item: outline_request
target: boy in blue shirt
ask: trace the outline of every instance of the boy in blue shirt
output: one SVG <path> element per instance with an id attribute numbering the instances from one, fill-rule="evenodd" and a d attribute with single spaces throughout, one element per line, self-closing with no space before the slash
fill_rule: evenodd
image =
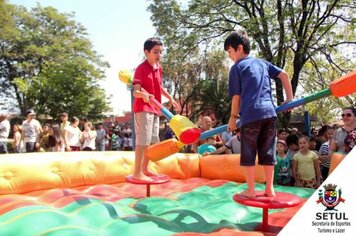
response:
<path id="1" fill-rule="evenodd" d="M 265 195 L 271 198 L 275 196 L 273 185 L 274 166 L 276 163 L 276 121 L 277 117 L 271 91 L 271 79 L 279 78 L 281 81 L 286 94 L 286 102 L 293 99 L 292 89 L 288 74 L 280 68 L 277 67 L 266 61 L 249 56 L 250 50 L 250 42 L 247 35 L 244 31 L 240 30 L 230 34 L 226 39 L 224 43 L 224 49 L 235 63 L 231 68 L 229 76 L 229 96 L 232 96 L 231 116 L 228 125 L 228 130 L 236 130 L 236 119 L 240 117 L 241 141 L 241 158 L 240 165 L 245 167 L 246 175 L 247 189 L 239 194 L 251 198 L 256 197 L 254 178 L 254 169 L 256 154 L 258 154 L 258 163 L 264 166 L 266 184 Z"/>

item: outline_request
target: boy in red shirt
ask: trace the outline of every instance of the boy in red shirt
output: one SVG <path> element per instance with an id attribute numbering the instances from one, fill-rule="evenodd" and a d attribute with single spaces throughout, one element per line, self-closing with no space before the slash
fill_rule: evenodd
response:
<path id="1" fill-rule="evenodd" d="M 146 181 L 152 180 L 149 176 L 153 176 L 154 174 L 148 170 L 148 159 L 144 154 L 148 146 L 159 142 L 159 119 L 160 109 L 150 103 L 150 97 L 154 97 L 160 103 L 162 94 L 168 99 L 175 109 L 177 109 L 178 105 L 175 101 L 162 86 L 162 76 L 163 74 L 161 66 L 159 62 L 163 48 L 162 42 L 156 38 L 148 38 L 144 44 L 144 53 L 147 59 L 137 67 L 134 75 L 133 84 L 134 85 L 133 96 L 135 97 L 133 107 L 135 127 L 136 140 L 135 155 L 135 166 L 133 178 Z M 142 87 L 145 91 L 141 90 Z"/>

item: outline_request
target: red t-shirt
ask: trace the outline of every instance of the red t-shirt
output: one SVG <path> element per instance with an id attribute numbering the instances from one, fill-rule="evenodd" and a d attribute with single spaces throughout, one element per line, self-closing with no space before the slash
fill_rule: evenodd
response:
<path id="1" fill-rule="evenodd" d="M 161 85 L 163 72 L 161 67 L 159 63 L 157 68 L 155 68 L 146 60 L 136 68 L 133 81 L 133 85 L 138 84 L 143 88 L 149 93 L 153 95 L 158 102 L 161 103 L 161 98 L 162 94 L 161 89 Z M 160 109 L 151 104 L 147 103 L 141 98 L 135 98 L 133 106 L 133 112 L 144 112 L 142 111 L 154 113 L 158 115 L 160 114 Z"/>

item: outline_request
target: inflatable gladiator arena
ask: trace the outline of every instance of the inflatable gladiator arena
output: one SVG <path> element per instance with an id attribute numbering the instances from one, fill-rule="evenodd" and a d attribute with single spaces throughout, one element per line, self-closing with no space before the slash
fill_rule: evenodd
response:
<path id="1" fill-rule="evenodd" d="M 177 153 L 159 161 L 150 163 L 150 169 L 161 176 L 168 176 L 165 180 L 149 183 L 132 183 L 126 178 L 132 174 L 134 165 L 134 152 L 60 152 L 56 153 L 3 154 L 0 159 L 0 235 L 126 235 L 248 235 L 263 235 L 267 232 L 272 235 L 277 234 L 292 217 L 315 190 L 313 189 L 279 186 L 275 185 L 276 192 L 294 196 L 298 202 L 289 204 L 289 198 L 284 200 L 286 204 L 275 204 L 274 200 L 263 202 L 264 206 L 235 199 L 237 193 L 246 188 L 244 173 L 239 164 L 240 155 L 214 155 L 202 157 L 196 154 L 187 154 Z M 264 173 L 262 167 L 256 166 L 255 182 L 257 190 L 264 190 Z M 334 169 L 344 156 L 334 153 L 331 169 Z"/>

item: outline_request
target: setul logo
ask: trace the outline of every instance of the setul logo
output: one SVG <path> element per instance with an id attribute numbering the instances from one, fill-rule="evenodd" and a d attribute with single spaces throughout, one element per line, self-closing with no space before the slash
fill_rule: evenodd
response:
<path id="1" fill-rule="evenodd" d="M 344 202 L 346 200 L 341 197 L 341 192 L 342 194 L 340 187 L 338 191 L 336 190 L 337 186 L 337 185 L 332 184 L 328 184 L 323 186 L 325 190 L 319 189 L 319 198 L 317 201 L 318 204 L 321 203 L 326 207 L 325 211 L 332 210 L 338 211 L 335 209 L 334 209 L 340 202 Z"/>
<path id="2" fill-rule="evenodd" d="M 325 190 L 319 189 L 317 204 L 321 203 L 327 208 L 322 212 L 317 212 L 315 215 L 315 221 L 312 221 L 312 226 L 317 227 L 317 233 L 327 233 L 331 234 L 338 233 L 346 233 L 347 227 L 351 227 L 351 222 L 344 211 L 337 212 L 336 206 L 341 202 L 345 203 L 345 199 L 341 198 L 341 188 L 337 189 L 337 185 L 333 184 L 328 184 L 323 186 Z"/>

